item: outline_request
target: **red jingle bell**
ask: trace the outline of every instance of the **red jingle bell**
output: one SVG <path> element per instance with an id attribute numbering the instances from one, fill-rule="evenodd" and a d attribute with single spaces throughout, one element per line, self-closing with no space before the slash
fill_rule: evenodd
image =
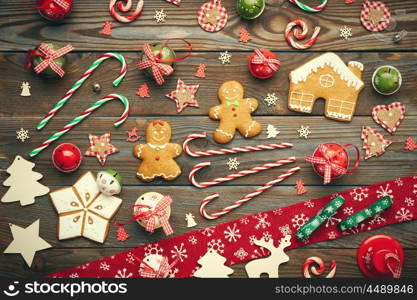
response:
<path id="1" fill-rule="evenodd" d="M 272 77 L 278 70 L 280 62 L 277 58 L 274 53 L 269 50 L 261 49 L 255 49 L 254 53 L 250 57 L 248 63 L 248 67 L 251 74 L 255 77 L 261 79 L 266 79 Z"/>
<path id="2" fill-rule="evenodd" d="M 333 179 L 337 178 L 345 174 L 350 174 L 354 172 L 358 168 L 360 161 L 360 151 L 356 146 L 351 144 L 347 144 L 342 146 L 335 143 L 325 143 L 318 146 L 314 152 L 312 156 L 306 156 L 306 161 L 312 163 L 314 169 L 317 174 L 324 178 L 324 184 L 328 183 Z M 350 161 L 348 153 L 345 149 L 349 147 L 353 147 L 356 151 L 356 161 L 353 168 L 350 170 L 348 170 Z"/>
<path id="3" fill-rule="evenodd" d="M 387 235 L 378 234 L 369 237 L 363 241 L 358 250 L 357 255 L 357 263 L 359 268 L 364 275 L 369 278 L 399 278 L 401 275 L 402 268 L 404 261 L 404 255 L 402 247 L 397 240 Z"/>
<path id="4" fill-rule="evenodd" d="M 62 172 L 68 173 L 74 171 L 78 169 L 81 163 L 82 157 L 80 149 L 76 145 L 69 143 L 64 143 L 57 146 L 54 150 L 52 156 L 52 161 L 55 168 Z"/>
<path id="5" fill-rule="evenodd" d="M 68 16 L 71 12 L 73 4 L 73 0 L 37 0 L 37 6 L 34 8 L 38 9 L 39 14 L 44 18 L 50 21 L 57 22 L 61 21 Z"/>

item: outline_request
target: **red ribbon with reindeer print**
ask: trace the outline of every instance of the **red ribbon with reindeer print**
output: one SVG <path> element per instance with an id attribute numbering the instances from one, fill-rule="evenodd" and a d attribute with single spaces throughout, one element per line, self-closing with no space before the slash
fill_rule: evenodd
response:
<path id="1" fill-rule="evenodd" d="M 82 278 L 99 277 L 139 277 L 139 263 L 133 257 L 141 259 L 150 254 L 159 254 L 168 258 L 170 263 L 177 261 L 175 267 L 169 270 L 169 277 L 191 277 L 198 267 L 197 260 L 206 253 L 208 249 L 213 249 L 228 260 L 224 263 L 228 266 L 269 255 L 269 252 L 255 245 L 256 240 L 271 240 L 276 247 L 280 239 L 287 235 L 291 235 L 291 245 L 286 249 L 288 250 L 319 242 L 330 240 L 378 228 L 384 226 L 413 220 L 417 219 L 417 175 L 411 176 L 362 187 L 358 187 L 335 194 L 302 202 L 292 205 L 243 217 L 234 221 L 203 229 L 194 231 L 143 246 L 124 251 L 111 257 L 105 257 L 90 263 L 60 271 L 46 277 L 78 277 Z M 316 215 L 336 194 L 345 198 L 344 204 L 328 222 L 326 226 L 319 227 L 307 240 L 301 241 L 295 238 L 296 231 L 310 218 Z M 393 202 L 390 208 L 346 231 L 342 232 L 337 227 L 339 219 L 344 219 L 359 211 L 364 209 L 377 200 L 385 196 L 389 196 Z M 104 263 L 111 267 L 101 268 Z M 287 253 L 291 258 L 291 250 Z"/>

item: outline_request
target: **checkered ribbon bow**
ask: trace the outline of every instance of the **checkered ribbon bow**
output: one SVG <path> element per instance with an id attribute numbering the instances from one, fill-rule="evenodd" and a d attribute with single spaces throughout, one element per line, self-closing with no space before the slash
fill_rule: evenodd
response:
<path id="1" fill-rule="evenodd" d="M 68 2 L 61 0 L 44 0 L 42 4 L 38 6 L 32 8 L 39 9 L 45 9 L 49 8 L 51 3 L 53 3 L 60 7 L 61 8 L 65 11 L 67 11 L 70 9 L 70 5 Z"/>
<path id="2" fill-rule="evenodd" d="M 66 11 L 69 10 L 70 6 L 69 3 L 61 0 L 52 0 L 53 3 L 59 6 Z"/>
<path id="3" fill-rule="evenodd" d="M 270 69 L 271 68 L 273 71 L 277 71 L 280 65 L 280 61 L 278 59 L 272 58 L 274 59 L 268 58 L 266 58 L 260 49 L 255 49 L 256 56 L 253 58 L 252 63 L 255 64 L 262 64 L 266 63 Z"/>
<path id="4" fill-rule="evenodd" d="M 157 204 L 154 210 L 148 214 L 147 214 L 142 218 L 146 223 L 146 231 L 151 232 L 151 233 L 154 231 L 156 222 L 159 220 L 166 235 L 170 235 L 173 234 L 173 230 L 170 224 L 169 225 L 168 217 L 166 213 L 166 208 L 169 207 L 172 202 L 172 198 L 169 196 L 164 196 Z"/>
<path id="5" fill-rule="evenodd" d="M 43 56 L 44 60 L 41 63 L 34 68 L 34 71 L 38 74 L 48 67 L 49 66 L 54 71 L 61 77 L 63 77 L 65 73 L 65 72 L 54 60 L 66 54 L 74 49 L 74 47 L 70 44 L 69 44 L 62 48 L 56 51 L 52 50 L 47 44 L 43 43 L 37 48 L 45 55 Z"/>
<path id="6" fill-rule="evenodd" d="M 146 278 L 165 278 L 169 272 L 178 261 L 178 259 L 176 260 L 171 264 L 168 263 L 168 258 L 164 256 L 162 260 L 158 269 L 159 270 L 154 270 L 153 268 L 146 264 L 145 266 L 140 268 L 139 273 L 141 277 Z"/>
<path id="7" fill-rule="evenodd" d="M 326 184 L 330 183 L 331 179 L 331 172 L 334 171 L 337 175 L 342 175 L 347 173 L 347 169 L 331 162 L 331 158 L 327 155 L 327 152 L 324 146 L 322 144 L 317 151 L 322 153 L 324 157 L 322 157 L 306 156 L 305 161 L 313 164 L 324 165 L 324 179 L 323 183 Z"/>
<path id="8" fill-rule="evenodd" d="M 167 76 L 171 74 L 174 70 L 171 66 L 166 64 L 160 63 L 162 61 L 156 56 L 155 56 L 152 50 L 150 45 L 146 42 L 143 47 L 144 54 L 148 57 L 148 60 L 145 60 L 141 61 L 137 64 L 137 68 L 141 70 L 151 67 L 152 69 L 152 74 L 156 81 L 157 85 L 162 85 L 165 81 L 163 76 Z"/>

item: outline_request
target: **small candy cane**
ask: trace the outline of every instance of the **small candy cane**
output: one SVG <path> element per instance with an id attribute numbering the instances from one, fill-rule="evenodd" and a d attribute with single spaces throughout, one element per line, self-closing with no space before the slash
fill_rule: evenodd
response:
<path id="1" fill-rule="evenodd" d="M 121 0 L 123 1 L 115 0 L 110 0 L 109 5 L 109 10 L 112 17 L 118 21 L 124 23 L 128 23 L 133 21 L 138 18 L 142 11 L 143 10 L 144 0 L 139 0 L 138 5 L 137 3 L 136 10 L 129 16 L 121 16 L 118 11 L 125 13 L 129 12 L 132 6 L 132 0 Z M 117 5 L 117 10 L 116 8 Z"/>
<path id="2" fill-rule="evenodd" d="M 218 197 L 219 197 L 219 193 L 215 193 L 202 200 L 200 207 L 200 212 L 203 217 L 210 220 L 218 218 L 232 211 L 247 202 L 264 192 L 272 187 L 300 170 L 299 166 L 291 169 L 287 171 L 273 180 L 268 182 L 264 185 L 255 190 L 249 194 L 238 200 L 231 205 L 226 207 L 220 211 L 210 214 L 206 212 L 205 208 L 207 205 L 209 203 Z"/>
<path id="3" fill-rule="evenodd" d="M 321 3 L 317 6 L 311 7 L 307 5 L 306 5 L 300 1 L 296 0 L 288 0 L 292 3 L 304 11 L 311 13 L 316 13 L 321 11 L 325 9 L 327 5 L 327 0 L 321 0 Z"/>
<path id="4" fill-rule="evenodd" d="M 199 133 L 191 134 L 184 140 L 183 147 L 184 152 L 188 155 L 192 157 L 200 157 L 207 156 L 224 155 L 231 154 L 248 152 L 257 151 L 271 150 L 278 149 L 292 148 L 294 144 L 290 143 L 279 143 L 258 145 L 250 146 L 246 146 L 231 148 L 216 149 L 203 151 L 192 151 L 189 147 L 189 143 L 195 139 L 200 138 L 205 138 L 208 136 L 204 131 Z"/>
<path id="5" fill-rule="evenodd" d="M 127 72 L 127 65 L 125 60 L 123 56 L 119 53 L 114 52 L 110 52 L 101 55 L 97 60 L 93 62 L 85 73 L 81 76 L 79 80 L 74 83 L 73 85 L 51 110 L 41 121 L 36 127 L 39 131 L 48 123 L 50 119 L 54 117 L 57 113 L 66 103 L 73 95 L 84 83 L 95 70 L 100 66 L 102 62 L 110 58 L 116 58 L 120 62 L 121 66 L 121 70 L 118 76 L 113 82 L 113 86 L 118 86 L 124 78 Z"/>
<path id="6" fill-rule="evenodd" d="M 312 277 L 309 272 L 310 266 L 311 266 L 311 270 L 311 271 L 314 275 L 319 276 L 323 273 L 325 269 L 325 265 L 322 259 L 318 257 L 309 257 L 311 258 L 307 258 L 303 265 L 303 274 L 305 278 L 312 278 Z M 330 264 L 330 270 L 328 274 L 327 273 L 326 278 L 333 278 L 336 272 L 336 261 L 332 260 Z M 312 267 L 313 262 L 319 266 L 319 270 L 313 265 Z"/>
<path id="7" fill-rule="evenodd" d="M 308 31 L 308 29 L 304 21 L 298 19 L 288 23 L 288 24 L 285 31 L 285 37 L 287 41 L 290 46 L 296 49 L 301 49 L 301 50 L 310 48 L 316 41 L 320 32 L 320 28 L 319 26 L 315 26 L 313 34 L 309 40 L 301 43 L 296 42 L 293 38 L 292 33 L 293 31 L 294 37 L 298 40 L 302 40 L 306 38 Z M 296 28 L 292 31 L 294 27 L 295 27 L 298 26 L 302 28 L 302 32 L 300 32 L 298 28 Z"/>
<path id="8" fill-rule="evenodd" d="M 207 182 L 201 182 L 203 183 L 198 182 L 195 178 L 195 174 L 200 170 L 211 165 L 210 161 L 200 163 L 194 166 L 191 170 L 189 175 L 189 179 L 191 183 L 195 186 L 199 188 L 204 188 L 208 187 L 233 180 L 238 178 L 247 176 L 248 175 L 255 174 L 262 171 L 292 163 L 296 161 L 296 157 L 290 157 L 262 165 L 249 169 L 230 174 Z"/>
<path id="9" fill-rule="evenodd" d="M 129 113 L 129 104 L 128 100 L 124 95 L 118 94 L 109 94 L 109 95 L 99 100 L 89 108 L 82 113 L 82 114 L 75 118 L 62 129 L 51 136 L 37 148 L 30 152 L 29 155 L 30 157 L 34 157 L 48 147 L 51 143 L 60 138 L 78 124 L 88 117 L 91 113 L 104 104 L 112 100 L 119 100 L 123 103 L 124 107 L 124 111 L 122 115 L 114 124 L 116 128 L 123 124 L 127 118 Z"/>

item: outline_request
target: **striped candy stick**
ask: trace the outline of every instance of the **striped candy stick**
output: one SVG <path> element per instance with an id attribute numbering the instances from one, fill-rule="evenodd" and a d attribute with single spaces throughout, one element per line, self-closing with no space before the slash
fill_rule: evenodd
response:
<path id="1" fill-rule="evenodd" d="M 310 267 L 311 266 L 311 271 L 314 275 L 318 276 L 322 275 L 325 269 L 325 265 L 323 260 L 319 257 L 311 257 L 307 258 L 303 265 L 303 272 L 304 278 L 312 278 L 312 277 L 309 272 Z M 333 278 L 336 272 L 336 261 L 332 260 L 330 264 L 330 269 L 329 273 L 324 277 L 326 278 Z M 316 263 L 319 267 L 319 269 L 318 269 L 313 265 L 312 267 L 311 265 Z"/>
<path id="2" fill-rule="evenodd" d="M 287 24 L 285 32 L 285 37 L 289 45 L 296 49 L 300 49 L 301 50 L 310 48 L 317 40 L 321 28 L 318 26 L 315 27 L 312 35 L 310 39 L 301 43 L 295 41 L 292 35 L 293 32 L 294 34 L 295 39 L 300 40 L 301 40 L 305 39 L 308 33 L 308 28 L 304 21 L 297 19 Z M 292 31 L 294 27 L 295 27 L 298 26 L 302 28 L 302 32 L 300 32 L 297 28 L 293 31 Z"/>
<path id="3" fill-rule="evenodd" d="M 311 13 L 316 13 L 321 11 L 325 9 L 327 5 L 327 0 L 321 0 L 321 3 L 317 6 L 315 6 L 311 7 L 298 0 L 288 0 L 292 3 L 304 11 Z"/>
<path id="4" fill-rule="evenodd" d="M 120 118 L 115 121 L 114 125 L 116 128 L 123 124 L 127 118 L 129 113 L 129 104 L 128 100 L 124 95 L 118 94 L 109 94 L 109 95 L 99 100 L 89 108 L 82 113 L 82 114 L 75 118 L 63 128 L 51 136 L 37 148 L 30 152 L 28 156 L 33 157 L 37 155 L 50 145 L 51 143 L 60 138 L 74 127 L 85 119 L 94 111 L 106 103 L 113 100 L 119 100 L 123 103 L 124 107 L 124 111 Z"/>
<path id="5" fill-rule="evenodd" d="M 279 143 L 258 145 L 250 146 L 246 146 L 231 148 L 216 149 L 203 151 L 192 151 L 189 147 L 189 143 L 194 140 L 200 138 L 207 138 L 207 133 L 203 132 L 192 134 L 185 138 L 183 145 L 183 149 L 186 154 L 192 157 L 200 157 L 207 156 L 224 155 L 231 154 L 248 152 L 257 151 L 271 150 L 278 149 L 292 148 L 294 144 L 290 143 Z"/>
<path id="6" fill-rule="evenodd" d="M 118 21 L 124 23 L 128 23 L 134 21 L 135 19 L 139 17 L 143 9 L 144 1 L 145 0 L 139 0 L 139 1 L 134 12 L 129 16 L 124 16 L 120 15 L 118 11 L 125 13 L 129 12 L 132 6 L 132 0 L 124 0 L 123 2 L 118 0 L 110 0 L 109 5 L 109 10 L 112 17 Z"/>
<path id="7" fill-rule="evenodd" d="M 245 170 L 234 173 L 206 182 L 201 182 L 203 183 L 198 182 L 195 178 L 196 173 L 200 170 L 211 165 L 210 161 L 200 163 L 194 166 L 191 170 L 189 175 L 189 179 L 191 183 L 195 186 L 199 188 L 204 188 L 208 187 L 233 180 L 238 178 L 247 176 L 248 175 L 255 174 L 262 171 L 292 163 L 296 161 L 296 157 L 290 157 L 281 160 L 254 167 L 250 169 Z"/>
<path id="8" fill-rule="evenodd" d="M 207 197 L 201 202 L 200 207 L 200 212 L 203 217 L 210 220 L 218 218 L 230 212 L 264 192 L 272 187 L 300 170 L 299 166 L 291 169 L 262 186 L 238 200 L 232 204 L 217 212 L 213 213 L 207 213 L 205 209 L 208 204 L 215 199 L 219 197 L 219 193 L 215 193 Z"/>
<path id="9" fill-rule="evenodd" d="M 65 94 L 55 105 L 48 114 L 44 116 L 44 117 L 36 127 L 40 131 L 56 114 L 66 103 L 73 95 L 84 83 L 95 70 L 100 66 L 102 62 L 110 58 L 116 58 L 120 62 L 121 66 L 121 70 L 118 76 L 113 82 L 113 86 L 118 86 L 124 78 L 127 72 L 127 66 L 126 62 L 124 58 L 120 53 L 112 52 L 107 52 L 109 53 L 102 54 L 97 60 L 92 63 L 85 73 L 81 76 L 79 80 L 74 83 L 73 85 Z"/>

